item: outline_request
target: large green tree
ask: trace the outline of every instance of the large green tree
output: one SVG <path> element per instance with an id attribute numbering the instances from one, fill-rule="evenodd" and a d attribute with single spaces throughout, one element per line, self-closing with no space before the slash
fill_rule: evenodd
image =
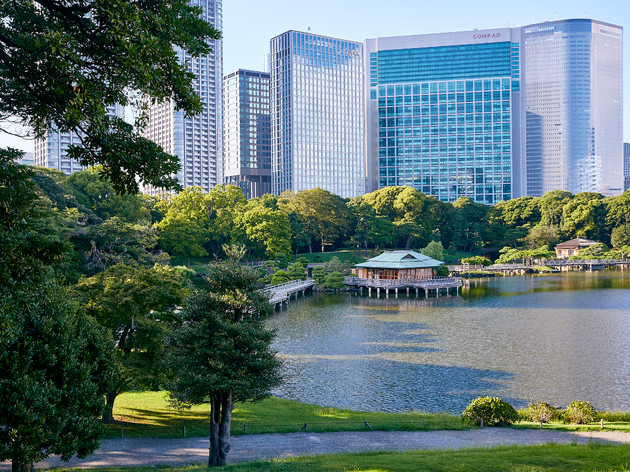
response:
<path id="1" fill-rule="evenodd" d="M 201 17 L 202 9 L 191 5 L 188 0 L 133 1 L 129 0 L 13 0 L 0 3 L 0 120 L 10 120 L 32 127 L 36 135 L 41 136 L 51 128 L 79 133 L 82 137 L 82 146 L 71 146 L 67 153 L 87 167 L 102 163 L 101 173 L 109 178 L 117 191 L 136 193 L 141 181 L 162 188 L 179 188 L 175 175 L 179 168 L 178 158 L 167 154 L 157 145 L 141 136 L 141 130 L 146 121 L 146 107 L 150 101 L 172 101 L 175 107 L 188 115 L 195 115 L 202 111 L 202 103 L 192 86 L 193 75 L 179 59 L 176 49 L 180 48 L 195 56 L 210 53 L 215 39 L 221 38 L 220 33 Z M 135 127 L 120 118 L 106 116 L 107 107 L 113 104 L 133 107 L 137 118 Z"/>
<path id="2" fill-rule="evenodd" d="M 11 460 L 14 472 L 27 472 L 31 470 L 31 463 L 40 461 L 54 454 L 66 461 L 75 454 L 83 458 L 98 448 L 104 431 L 99 419 L 104 409 L 104 396 L 117 377 L 117 365 L 114 359 L 112 338 L 107 332 L 70 302 L 64 290 L 53 282 L 34 284 L 26 284 L 0 295 L 0 429 L 0 461 Z"/>
<path id="3" fill-rule="evenodd" d="M 207 279 L 210 287 L 208 291 L 195 291 L 187 300 L 170 335 L 169 348 L 169 357 L 176 374 L 170 386 L 170 394 L 175 405 L 186 407 L 209 402 L 211 409 L 209 466 L 225 465 L 230 446 L 230 424 L 235 401 L 260 400 L 269 395 L 270 389 L 280 384 L 280 361 L 270 347 L 274 333 L 266 328 L 264 320 L 273 313 L 273 306 L 269 304 L 267 294 L 260 291 L 261 285 L 256 271 L 239 263 L 235 256 L 227 261 L 216 263 L 209 267 Z M 226 253 L 230 256 L 234 253 L 227 248 Z"/>
<path id="4" fill-rule="evenodd" d="M 164 360 L 164 344 L 173 312 L 182 302 L 188 291 L 188 284 L 181 272 L 170 267 L 157 265 L 153 268 L 135 267 L 124 264 L 116 264 L 104 271 L 89 278 L 84 278 L 74 288 L 76 297 L 96 319 L 102 325 L 110 330 L 116 342 L 116 354 L 122 369 L 121 374 L 106 392 L 107 403 L 103 418 L 103 422 L 114 422 L 112 414 L 114 402 L 118 394 L 132 388 L 156 390 L 163 387 L 169 376 Z"/>

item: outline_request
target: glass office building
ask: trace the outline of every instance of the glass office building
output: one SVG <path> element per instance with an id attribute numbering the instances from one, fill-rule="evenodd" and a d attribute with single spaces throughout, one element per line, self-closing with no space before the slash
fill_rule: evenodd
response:
<path id="1" fill-rule="evenodd" d="M 539 196 L 551 190 L 562 189 L 573 193 L 598 192 L 608 196 L 620 194 L 623 190 L 622 137 L 622 28 L 591 19 L 573 19 L 536 24 L 517 28 L 525 51 L 523 73 L 525 89 L 527 153 L 527 195 Z"/>
<path id="2" fill-rule="evenodd" d="M 164 151 L 179 157 L 181 168 L 177 176 L 180 183 L 184 188 L 195 186 L 201 187 L 203 191 L 207 192 L 216 185 L 223 183 L 222 152 L 222 101 L 223 61 L 222 40 L 211 41 L 212 53 L 193 58 L 187 51 L 177 48 L 178 59 L 187 66 L 187 70 L 194 75 L 193 88 L 201 99 L 203 109 L 201 113 L 192 117 L 186 117 L 184 112 L 176 110 L 172 101 L 150 105 L 149 120 L 143 136 L 161 146 Z M 217 29 L 222 31 L 222 0 L 193 0 L 192 4 L 203 9 L 201 17 Z M 142 192 L 154 195 L 162 190 L 145 185 Z"/>
<path id="3" fill-rule="evenodd" d="M 465 195 L 477 202 L 491 204 L 526 195 L 541 195 L 549 190 L 596 191 L 609 195 L 620 193 L 621 122 L 621 29 L 592 20 L 568 20 L 516 28 L 371 39 L 365 41 L 367 191 L 394 185 L 408 185 L 444 201 L 454 201 Z M 591 45 L 581 44 L 584 35 L 591 37 Z M 555 44 L 566 42 L 566 50 L 557 49 Z"/>
<path id="4" fill-rule="evenodd" d="M 34 149 L 34 164 L 38 166 L 55 169 L 69 175 L 77 171 L 86 169 L 80 163 L 68 157 L 67 152 L 69 146 L 73 145 L 78 146 L 82 146 L 82 137 L 81 133 L 69 132 L 61 132 L 52 128 L 48 132 L 44 138 L 39 138 L 35 140 Z M 124 118 L 124 108 L 119 105 L 107 106 L 106 114 L 110 117 Z"/>
<path id="5" fill-rule="evenodd" d="M 240 186 L 247 199 L 261 196 L 266 193 L 271 193 L 271 140 L 269 86 L 270 73 L 240 69 L 224 76 L 223 92 L 224 172 L 225 184 Z"/>
<path id="6" fill-rule="evenodd" d="M 287 190 L 298 191 L 320 187 L 343 197 L 354 197 L 365 193 L 363 78 L 363 45 L 360 43 L 295 31 L 289 31 L 271 39 L 271 81 L 272 193 L 279 194 Z"/>

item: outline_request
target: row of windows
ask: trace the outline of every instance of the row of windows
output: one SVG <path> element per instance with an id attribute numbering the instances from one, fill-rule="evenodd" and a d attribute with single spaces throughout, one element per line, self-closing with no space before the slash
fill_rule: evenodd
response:
<path id="1" fill-rule="evenodd" d="M 505 91 L 456 93 L 449 93 L 426 95 L 416 95 L 379 97 L 378 102 L 378 106 L 385 106 L 419 104 L 425 105 L 443 103 L 456 103 L 510 100 L 510 90 Z"/>
<path id="2" fill-rule="evenodd" d="M 430 154 L 437 155 L 449 153 L 455 154 L 493 152 L 510 152 L 510 144 L 462 144 L 454 145 L 428 146 L 412 148 L 379 148 L 378 152 L 379 157 L 394 156 L 401 156 L 426 155 Z"/>
<path id="3" fill-rule="evenodd" d="M 409 116 L 404 118 L 400 117 L 396 118 L 379 118 L 379 128 L 389 128 L 405 126 L 421 126 L 429 123 L 429 118 L 424 118 L 420 116 L 411 117 Z M 510 112 L 505 112 L 503 113 L 496 113 L 474 114 L 465 115 L 465 123 L 471 124 L 472 123 L 497 123 L 503 121 L 505 124 L 510 122 Z M 446 115 L 442 115 L 443 117 L 446 118 Z"/>
<path id="4" fill-rule="evenodd" d="M 446 121 L 439 120 L 443 126 L 425 126 L 413 128 L 391 128 L 387 129 L 383 128 L 379 129 L 379 138 L 398 136 L 398 137 L 407 136 L 407 137 L 434 134 L 468 134 L 509 133 L 510 131 L 510 123 L 500 123 L 472 124 L 455 126 L 455 121 L 449 121 L 449 125 L 446 127 Z M 433 119 L 437 117 L 431 117 L 431 124 L 437 125 L 439 121 Z"/>
<path id="5" fill-rule="evenodd" d="M 413 106 L 383 107 L 379 108 L 378 113 L 379 118 L 398 116 L 421 115 L 425 116 L 430 115 L 462 114 L 467 113 L 481 113 L 506 112 L 510 112 L 510 102 L 477 102 L 479 103 L 459 104 L 420 106 Z M 493 121 L 502 121 L 499 117 Z"/>

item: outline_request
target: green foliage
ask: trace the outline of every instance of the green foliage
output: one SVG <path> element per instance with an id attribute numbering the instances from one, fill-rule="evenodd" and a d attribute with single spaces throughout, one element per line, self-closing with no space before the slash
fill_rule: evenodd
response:
<path id="1" fill-rule="evenodd" d="M 446 265 L 443 265 L 439 266 L 436 272 L 436 276 L 443 277 L 448 277 L 450 274 L 450 272 L 447 266 Z"/>
<path id="2" fill-rule="evenodd" d="M 317 266 L 312 269 L 312 276 L 316 283 L 321 284 L 322 284 L 326 276 L 326 274 L 323 266 Z"/>
<path id="3" fill-rule="evenodd" d="M 170 375 L 164 363 L 166 335 L 175 309 L 189 292 L 189 286 L 182 270 L 156 264 L 154 268 L 135 267 L 124 264 L 116 264 L 89 278 L 84 278 L 74 288 L 75 296 L 102 325 L 109 329 L 116 341 L 118 359 L 123 369 L 116 383 L 108 392 L 108 415 L 110 416 L 116 396 L 123 391 L 131 389 L 157 389 L 163 387 Z"/>
<path id="4" fill-rule="evenodd" d="M 307 276 L 307 273 L 303 266 L 300 262 L 296 262 L 292 264 L 287 273 L 289 280 L 306 280 Z"/>
<path id="5" fill-rule="evenodd" d="M 568 406 L 564 412 L 564 422 L 574 424 L 585 424 L 594 422 L 599 419 L 598 413 L 591 403 L 583 401 L 574 401 Z"/>
<path id="6" fill-rule="evenodd" d="M 296 262 L 299 262 L 304 267 L 306 267 L 309 263 L 309 262 L 308 258 L 304 257 L 300 257 L 296 259 Z"/>
<path id="7" fill-rule="evenodd" d="M 315 255 L 313 258 L 313 262 L 320 263 L 322 262 L 322 257 L 319 255 Z"/>
<path id="8" fill-rule="evenodd" d="M 525 240 L 529 249 L 535 249 L 544 246 L 552 247 L 560 242 L 557 229 L 553 227 L 545 225 L 537 225 L 531 229 L 525 238 Z"/>
<path id="9" fill-rule="evenodd" d="M 438 261 L 444 261 L 444 256 L 443 254 L 444 250 L 443 246 L 441 242 L 431 241 L 426 247 L 421 250 L 421 253 Z"/>
<path id="10" fill-rule="evenodd" d="M 104 407 L 103 397 L 117 377 L 117 367 L 114 359 L 112 338 L 93 319 L 87 316 L 74 304 L 70 303 L 64 290 L 52 281 L 15 287 L 10 291 L 0 290 L 0 422 L 0 461 L 11 460 L 15 471 L 23 465 L 30 469 L 31 461 L 37 462 L 54 454 L 67 461 L 73 454 L 83 458 L 97 449 L 103 432 L 99 419 Z"/>
<path id="11" fill-rule="evenodd" d="M 575 254 L 570 257 L 569 260 L 578 260 L 585 259 L 583 260 L 594 259 L 602 259 L 608 251 L 608 247 L 602 243 L 598 243 L 581 249 Z"/>
<path id="12" fill-rule="evenodd" d="M 243 211 L 236 216 L 235 221 L 237 228 L 237 232 L 240 231 L 245 235 L 241 238 L 245 244 L 254 245 L 253 247 L 258 249 L 258 255 L 273 258 L 280 254 L 286 255 L 291 254 L 291 227 L 288 219 L 282 211 L 266 206 L 267 202 L 261 199 L 251 199 L 247 204 Z"/>
<path id="13" fill-rule="evenodd" d="M 611 236 L 611 245 L 616 248 L 620 248 L 624 246 L 630 246 L 630 223 L 626 223 L 615 227 L 612 231 Z"/>
<path id="14" fill-rule="evenodd" d="M 556 409 L 546 402 L 537 402 L 528 406 L 527 413 L 527 419 L 531 421 L 538 422 L 548 423 L 558 417 L 558 413 Z"/>
<path id="15" fill-rule="evenodd" d="M 289 276 L 286 271 L 285 271 L 281 269 L 279 270 L 278 270 L 274 273 L 272 279 L 271 277 L 270 285 L 277 285 L 285 283 L 289 281 Z"/>
<path id="16" fill-rule="evenodd" d="M 495 425 L 510 425 L 518 420 L 518 413 L 510 404 L 498 397 L 480 397 L 472 401 L 462 414 L 463 420 L 479 425 L 482 419 L 484 424 L 488 426 Z"/>
<path id="17" fill-rule="evenodd" d="M 474 257 L 462 258 L 461 261 L 463 264 L 480 265 L 484 267 L 486 267 L 492 264 L 492 260 L 491 262 L 488 258 L 481 256 L 472 256 Z"/>
<path id="18" fill-rule="evenodd" d="M 343 268 L 342 264 L 340 260 L 337 256 L 333 256 L 330 260 L 330 261 L 324 264 L 324 272 L 326 275 L 330 274 L 334 272 L 342 272 Z"/>
<path id="19" fill-rule="evenodd" d="M 290 257 L 285 253 L 280 253 L 276 254 L 275 261 L 275 266 L 279 268 L 283 269 L 287 268 L 290 261 Z"/>
<path id="20" fill-rule="evenodd" d="M 273 312 L 274 308 L 268 301 L 266 293 L 260 291 L 256 271 L 240 264 L 237 260 L 232 259 L 209 266 L 207 278 L 210 290 L 193 292 L 180 312 L 169 339 L 169 361 L 175 374 L 170 386 L 170 393 L 174 405 L 182 407 L 210 403 L 211 407 L 209 466 L 224 465 L 229 448 L 231 416 L 235 401 L 261 400 L 269 395 L 271 389 L 281 383 L 280 360 L 271 348 L 274 332 L 267 329 L 264 322 Z"/>
<path id="21" fill-rule="evenodd" d="M 505 247 L 500 250 L 500 256 L 496 261 L 497 264 L 503 264 L 520 260 L 524 263 L 530 264 L 534 260 L 538 260 L 555 258 L 555 252 L 549 251 L 548 246 L 543 246 L 537 249 L 527 250 L 509 247 Z"/>
<path id="22" fill-rule="evenodd" d="M 333 289 L 338 289 L 343 288 L 344 276 L 341 272 L 332 272 L 327 274 L 324 280 L 323 287 Z"/>
<path id="23" fill-rule="evenodd" d="M 109 178 L 117 191 L 135 193 L 141 181 L 159 188 L 179 188 L 176 175 L 180 167 L 177 157 L 166 154 L 159 146 L 140 135 L 147 120 L 146 111 L 147 101 L 162 102 L 173 99 L 175 108 L 193 116 L 202 110 L 202 104 L 192 85 L 193 75 L 179 59 L 176 50 L 185 50 L 193 56 L 211 53 L 212 40 L 220 39 L 220 33 L 201 17 L 201 9 L 190 5 L 187 0 L 168 0 L 160 2 L 132 2 L 128 0 L 105 0 L 56 2 L 18 0 L 0 3 L 0 17 L 11 20 L 0 23 L 3 53 L 0 57 L 0 120 L 10 118 L 32 127 L 37 136 L 43 136 L 52 126 L 62 131 L 72 131 L 82 136 L 82 146 L 70 146 L 68 155 L 86 167 L 102 163 L 101 173 Z M 121 119 L 107 117 L 107 107 L 114 103 L 132 107 L 138 119 L 135 127 Z"/>

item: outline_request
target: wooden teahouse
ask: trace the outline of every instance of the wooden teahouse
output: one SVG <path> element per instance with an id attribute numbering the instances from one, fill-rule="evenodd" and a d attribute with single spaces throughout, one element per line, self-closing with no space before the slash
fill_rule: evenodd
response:
<path id="1" fill-rule="evenodd" d="M 576 254 L 581 249 L 597 244 L 598 242 L 593 240 L 582 238 L 577 238 L 561 243 L 555 246 L 556 256 L 557 254 L 558 259 L 565 259 L 570 257 Z"/>
<path id="2" fill-rule="evenodd" d="M 409 250 L 403 250 L 401 251 L 392 251 L 386 252 L 363 263 L 356 265 L 358 278 L 367 279 L 378 279 L 391 280 L 395 279 L 424 280 L 432 279 L 442 263 L 425 255 Z"/>

